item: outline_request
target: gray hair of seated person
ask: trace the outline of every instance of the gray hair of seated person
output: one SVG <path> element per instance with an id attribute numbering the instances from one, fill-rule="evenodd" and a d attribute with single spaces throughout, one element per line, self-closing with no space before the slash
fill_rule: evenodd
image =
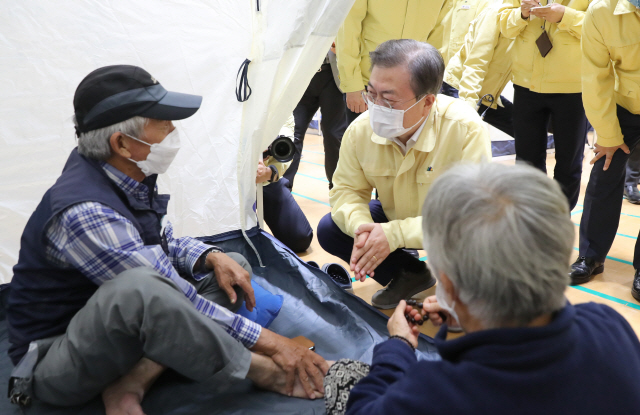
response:
<path id="1" fill-rule="evenodd" d="M 423 226 L 424 246 L 428 255 L 428 264 L 438 279 L 441 271 L 449 278 L 459 299 L 468 307 L 470 314 L 479 319 L 485 328 L 524 326 L 537 317 L 561 309 L 565 303 L 564 291 L 568 283 L 569 262 L 574 240 L 574 226 L 571 221 L 567 200 L 557 183 L 538 170 L 526 165 L 507 166 L 498 164 L 460 164 L 443 173 L 432 185 L 423 207 Z"/>
<path id="2" fill-rule="evenodd" d="M 430 44 L 410 39 L 401 39 L 399 40 L 390 40 L 381 44 L 372 52 L 370 52 L 371 64 L 371 69 L 376 66 L 386 68 L 390 68 L 402 65 L 406 65 L 411 77 L 410 84 L 413 91 L 417 98 L 427 94 L 436 94 L 441 90 L 445 67 L 443 58 L 437 49 Z"/>
<path id="3" fill-rule="evenodd" d="M 144 129 L 148 119 L 140 116 L 136 116 L 127 120 L 105 127 L 80 134 L 78 138 L 78 153 L 90 159 L 105 161 L 110 157 L 112 153 L 110 141 L 110 138 L 114 133 L 119 132 L 139 138 L 143 135 Z M 78 126 L 74 115 L 73 119 L 74 125 Z"/>

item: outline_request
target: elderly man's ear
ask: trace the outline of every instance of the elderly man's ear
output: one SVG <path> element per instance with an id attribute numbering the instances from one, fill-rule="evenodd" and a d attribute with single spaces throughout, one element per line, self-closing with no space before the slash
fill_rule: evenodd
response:
<path id="1" fill-rule="evenodd" d="M 132 155 L 128 147 L 130 145 L 130 141 L 126 137 L 125 135 L 120 132 L 116 132 L 110 136 L 110 145 L 112 150 L 112 154 L 116 154 L 128 159 L 132 157 Z"/>
<path id="2" fill-rule="evenodd" d="M 425 117 L 430 113 L 431 109 L 434 104 L 436 99 L 436 95 L 434 94 L 428 94 L 424 99 L 423 113 L 422 116 Z"/>

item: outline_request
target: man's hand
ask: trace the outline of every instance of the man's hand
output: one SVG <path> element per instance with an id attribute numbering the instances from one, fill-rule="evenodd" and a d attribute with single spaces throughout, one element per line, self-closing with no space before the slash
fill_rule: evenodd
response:
<path id="1" fill-rule="evenodd" d="M 557 23 L 561 21 L 564 15 L 565 10 L 565 6 L 557 3 L 552 3 L 548 7 L 540 8 L 535 10 L 531 10 L 531 14 L 541 18 L 551 23 Z"/>
<path id="2" fill-rule="evenodd" d="M 624 143 L 618 146 L 612 147 L 608 147 L 600 146 L 596 141 L 594 151 L 595 155 L 590 162 L 592 165 L 604 156 L 606 157 L 603 168 L 603 172 L 607 170 L 610 164 L 614 154 L 618 149 L 620 149 L 627 154 L 630 154 L 630 151 L 627 145 Z"/>
<path id="3" fill-rule="evenodd" d="M 328 363 L 321 356 L 292 340 L 274 333 L 264 328 L 260 337 L 253 350 L 267 355 L 285 372 L 287 378 L 285 391 L 290 397 L 293 392 L 296 376 L 298 376 L 305 391 L 311 400 L 315 398 L 315 391 L 324 392 L 323 381 L 329 367 Z"/>
<path id="4" fill-rule="evenodd" d="M 412 307 L 407 305 L 405 301 L 401 300 L 389 320 L 387 325 L 390 336 L 400 336 L 408 340 L 416 349 L 418 345 L 419 326 L 408 322 L 404 314 L 409 314 L 415 319 L 420 313 Z"/>
<path id="5" fill-rule="evenodd" d="M 450 319 L 449 315 L 440 307 L 438 303 L 435 295 L 425 298 L 423 302 L 423 311 L 421 314 L 429 319 L 436 327 L 441 326 L 445 322 L 442 317 L 444 314 L 447 318 L 447 320 L 451 320 Z"/>
<path id="6" fill-rule="evenodd" d="M 237 300 L 237 296 L 233 286 L 238 286 L 244 291 L 245 295 L 246 308 L 251 312 L 256 303 L 255 298 L 254 291 L 251 285 L 251 279 L 249 273 L 235 261 L 224 253 L 216 252 L 207 254 L 206 263 L 207 268 L 213 269 L 219 286 L 224 290 L 230 299 L 231 303 L 235 304 Z"/>
<path id="7" fill-rule="evenodd" d="M 460 327 L 459 322 L 452 317 L 449 313 L 441 308 L 437 301 L 436 296 L 431 296 L 426 298 L 423 302 L 423 309 L 421 313 L 422 315 L 427 317 L 436 327 L 440 326 L 446 322 L 449 328 L 456 328 Z M 441 317 L 446 316 L 446 320 Z"/>
<path id="8" fill-rule="evenodd" d="M 266 182 L 271 179 L 272 172 L 271 168 L 270 168 L 264 164 L 263 160 L 259 160 L 256 176 L 256 182 L 257 184 L 261 183 Z"/>
<path id="9" fill-rule="evenodd" d="M 532 7 L 541 7 L 540 3 L 536 0 L 522 0 L 521 5 L 521 13 L 522 17 L 526 19 L 530 17 L 531 12 Z"/>
<path id="10" fill-rule="evenodd" d="M 362 96 L 362 93 L 364 90 L 361 91 L 349 92 L 346 93 L 346 104 L 349 109 L 350 110 L 355 113 L 361 113 L 367 110 L 367 105 Z"/>
<path id="11" fill-rule="evenodd" d="M 350 269 L 355 273 L 355 278 L 364 281 L 367 274 L 373 277 L 375 268 L 390 254 L 390 249 L 388 241 L 380 224 L 374 223 L 360 225 L 355 232 L 354 245 L 350 262 Z"/>

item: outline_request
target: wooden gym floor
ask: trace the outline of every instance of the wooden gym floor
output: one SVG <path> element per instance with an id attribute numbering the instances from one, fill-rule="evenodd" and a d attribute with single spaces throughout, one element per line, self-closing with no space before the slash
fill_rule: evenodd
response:
<path id="1" fill-rule="evenodd" d="M 572 303 L 597 302 L 609 305 L 625 317 L 637 333 L 640 333 L 640 304 L 634 300 L 630 293 L 634 272 L 632 264 L 634 247 L 640 225 L 640 205 L 633 205 L 624 200 L 618 233 L 605 264 L 605 271 L 590 282 L 581 286 L 567 288 L 566 296 Z M 315 233 L 320 219 L 330 211 L 328 187 L 324 169 L 324 157 L 322 136 L 307 134 L 305 140 L 301 163 L 294 182 L 293 195 L 306 215 Z M 578 227 L 581 217 L 584 194 L 591 169 L 590 162 L 593 152 L 586 146 L 580 199 L 571 217 L 576 226 L 575 256 L 571 258 L 571 263 L 577 258 L 578 236 Z M 305 261 L 314 260 L 321 266 L 328 262 L 337 262 L 349 269 L 348 265 L 338 258 L 325 252 L 314 237 L 311 247 L 305 252 L 298 255 Z M 382 287 L 372 279 L 368 279 L 364 282 L 353 282 L 355 294 L 370 303 L 371 296 Z M 422 328 L 422 332 L 433 337 L 438 330 L 428 322 Z M 554 154 L 548 154 L 547 167 L 551 177 L 555 163 Z M 506 156 L 493 160 L 501 163 L 514 164 L 514 156 Z M 435 287 L 415 296 L 419 298 L 435 294 Z M 386 310 L 386 314 L 390 315 L 393 310 Z M 425 256 L 424 251 L 420 251 L 421 256 Z"/>

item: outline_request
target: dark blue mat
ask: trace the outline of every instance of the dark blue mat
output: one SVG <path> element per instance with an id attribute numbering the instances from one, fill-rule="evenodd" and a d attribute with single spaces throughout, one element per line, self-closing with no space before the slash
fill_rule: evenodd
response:
<path id="1" fill-rule="evenodd" d="M 238 233 L 204 239 L 214 242 L 229 252 L 240 252 L 251 262 L 257 283 L 273 293 L 283 295 L 284 301 L 282 310 L 270 328 L 274 331 L 288 337 L 303 335 L 315 342 L 317 352 L 327 359 L 334 360 L 345 357 L 370 362 L 374 345 L 388 336 L 386 327 L 387 317 L 358 298 L 343 291 L 335 285 L 328 275 L 308 265 L 268 235 L 254 231 L 251 240 L 259 252 L 265 267 L 261 268 L 253 251 Z M 325 414 L 323 400 L 310 401 L 288 397 L 255 389 L 250 381 L 244 381 L 223 394 L 214 393 L 208 385 L 197 383 L 181 377 L 173 372 L 167 372 L 157 381 L 143 401 L 143 408 L 147 414 L 188 414 L 193 415 L 216 414 Z M 26 414 L 105 414 L 101 401 L 99 397 L 85 405 L 77 407 L 59 408 L 37 403 L 27 410 Z M 0 377 L 5 391 L 12 365 L 6 353 L 8 345 L 3 301 L 0 308 Z M 419 348 L 419 359 L 439 359 L 430 338 L 421 336 Z M 0 415 L 19 415 L 21 411 L 4 398 L 0 398 Z M 171 336 L 167 336 L 167 343 L 171 345 Z M 7 295 L 4 289 L 2 299 Z"/>

